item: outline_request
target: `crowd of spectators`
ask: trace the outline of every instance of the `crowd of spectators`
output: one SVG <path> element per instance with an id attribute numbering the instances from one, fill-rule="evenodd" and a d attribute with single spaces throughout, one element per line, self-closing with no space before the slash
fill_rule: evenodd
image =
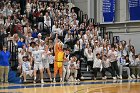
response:
<path id="1" fill-rule="evenodd" d="M 46 68 L 50 78 L 50 82 L 52 79 L 50 69 L 53 69 L 54 51 L 54 46 L 57 35 L 59 39 L 63 44 L 64 51 L 66 56 L 69 61 L 65 62 L 64 61 L 63 77 L 63 81 L 69 79 L 71 75 L 70 73 L 74 73 L 74 77 L 75 81 L 80 81 L 81 77 L 80 72 L 81 61 L 82 57 L 87 63 L 87 71 L 93 70 L 93 78 L 96 79 L 97 77 L 97 72 L 102 72 L 102 79 L 107 79 L 106 75 L 106 71 L 110 72 L 114 80 L 118 78 L 122 80 L 122 74 L 125 69 L 127 71 L 128 79 L 139 78 L 140 70 L 140 55 L 135 53 L 135 48 L 131 43 L 130 39 L 129 42 L 123 41 L 115 42 L 111 44 L 108 34 L 106 32 L 104 38 L 100 35 L 100 27 L 94 25 L 94 23 L 87 23 L 87 19 L 84 19 L 84 22 L 80 23 L 77 15 L 74 10 L 69 9 L 69 5 L 62 3 L 55 2 L 51 3 L 44 2 L 40 2 L 37 0 L 27 0 L 26 4 L 26 8 L 24 12 L 25 13 L 21 13 L 21 7 L 20 3 L 15 1 L 13 2 L 9 1 L 1 0 L 0 7 L 0 31 L 1 37 L 8 37 L 3 41 L 12 40 L 14 44 L 18 46 L 18 67 L 17 67 L 21 74 L 25 79 L 26 77 L 24 71 L 26 71 L 25 63 L 23 66 L 24 61 L 29 61 L 30 69 L 34 69 L 33 64 L 34 66 L 34 59 L 33 52 L 37 50 L 42 50 L 46 51 L 46 47 L 48 48 L 49 54 L 47 66 L 41 68 Z M 29 57 L 26 59 L 27 55 Z M 43 79 L 41 82 L 43 83 Z M 27 73 L 30 74 L 32 73 Z M 26 83 L 26 78 L 25 81 Z"/>

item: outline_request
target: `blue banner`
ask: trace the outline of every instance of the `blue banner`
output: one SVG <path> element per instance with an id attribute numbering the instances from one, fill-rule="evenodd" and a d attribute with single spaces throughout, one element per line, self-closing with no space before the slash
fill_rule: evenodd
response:
<path id="1" fill-rule="evenodd" d="M 140 0 L 129 0 L 129 10 L 130 16 L 130 20 L 140 20 Z"/>
<path id="2" fill-rule="evenodd" d="M 102 6 L 103 10 L 103 21 L 106 22 L 113 22 L 115 17 L 115 0 L 103 0 L 103 8 Z"/>

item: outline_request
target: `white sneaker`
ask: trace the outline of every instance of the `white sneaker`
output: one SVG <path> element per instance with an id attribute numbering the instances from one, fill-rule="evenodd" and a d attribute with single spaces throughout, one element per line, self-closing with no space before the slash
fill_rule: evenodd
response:
<path id="1" fill-rule="evenodd" d="M 112 78 L 115 80 L 118 78 L 114 77 Z"/>
<path id="2" fill-rule="evenodd" d="M 42 85 L 44 82 L 43 78 L 41 81 Z"/>
<path id="3" fill-rule="evenodd" d="M 101 78 L 104 80 L 108 78 L 105 76 Z"/>
<path id="4" fill-rule="evenodd" d="M 118 76 L 115 78 L 120 79 L 120 76 L 116 75 Z"/>
<path id="5" fill-rule="evenodd" d="M 80 79 L 76 80 L 79 82 L 80 82 Z"/>
<path id="6" fill-rule="evenodd" d="M 136 79 L 135 75 L 133 74 L 131 75 L 133 79 Z"/>
<path id="7" fill-rule="evenodd" d="M 87 73 L 89 69 L 87 65 Z"/>
<path id="8" fill-rule="evenodd" d="M 82 79 L 84 79 L 83 75 L 81 78 Z"/>
<path id="9" fill-rule="evenodd" d="M 128 79 L 131 80 L 132 80 L 131 76 L 129 76 Z"/>
<path id="10" fill-rule="evenodd" d="M 36 81 L 34 79 L 33 83 L 36 84 Z"/>
<path id="11" fill-rule="evenodd" d="M 68 78 L 67 82 L 71 82 L 70 78 L 69 80 Z"/>
<path id="12" fill-rule="evenodd" d="M 52 82 L 52 78 L 50 78 L 50 82 Z"/>
<path id="13" fill-rule="evenodd" d="M 24 80 L 24 84 L 26 81 L 27 80 Z"/>
<path id="14" fill-rule="evenodd" d="M 63 82 L 62 78 L 60 78 L 60 82 Z"/>
<path id="15" fill-rule="evenodd" d="M 139 79 L 140 77 L 139 75 L 137 75 L 137 79 Z"/>
<path id="16" fill-rule="evenodd" d="M 71 82 L 74 82 L 73 76 L 71 79 Z"/>
<path id="17" fill-rule="evenodd" d="M 119 77 L 117 78 L 122 79 L 122 76 L 119 76 L 121 77 Z"/>
<path id="18" fill-rule="evenodd" d="M 53 80 L 54 84 L 56 81 L 57 80 Z"/>
<path id="19" fill-rule="evenodd" d="M 75 80 L 74 78 L 74 82 L 77 82 L 76 78 Z"/>
<path id="20" fill-rule="evenodd" d="M 21 79 L 23 75 L 21 73 L 20 77 Z"/>
<path id="21" fill-rule="evenodd" d="M 105 80 L 105 77 L 102 77 L 102 80 Z"/>

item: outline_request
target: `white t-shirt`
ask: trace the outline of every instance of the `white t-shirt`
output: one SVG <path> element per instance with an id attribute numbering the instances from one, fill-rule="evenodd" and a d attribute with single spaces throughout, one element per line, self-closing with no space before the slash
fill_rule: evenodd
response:
<path id="1" fill-rule="evenodd" d="M 88 48 L 85 48 L 84 51 L 84 56 L 88 57 L 87 56 L 88 52 Z"/>
<path id="2" fill-rule="evenodd" d="M 42 55 L 44 51 L 45 50 L 36 50 L 38 51 L 34 51 L 33 50 L 32 55 L 34 59 L 34 62 L 37 63 L 43 62 L 42 61 Z"/>
<path id="3" fill-rule="evenodd" d="M 103 47 L 96 47 L 95 50 L 96 54 L 98 53 L 102 53 L 101 52 L 103 49 Z"/>
<path id="4" fill-rule="evenodd" d="M 23 61 L 23 56 L 26 56 L 25 52 L 24 54 L 19 53 L 18 56 L 19 65 L 22 65 Z"/>
<path id="5" fill-rule="evenodd" d="M 102 63 L 101 59 L 99 59 L 95 58 L 94 61 L 93 68 L 102 68 Z"/>
<path id="6" fill-rule="evenodd" d="M 117 52 L 115 51 L 109 50 L 108 55 L 111 63 L 112 62 L 113 62 L 117 60 Z"/>
<path id="7" fill-rule="evenodd" d="M 76 62 L 73 62 L 69 61 L 68 64 L 68 69 L 72 67 L 77 67 Z"/>
<path id="8" fill-rule="evenodd" d="M 105 59 L 107 60 L 103 61 L 103 67 L 106 68 L 110 67 L 110 64 L 109 59 Z"/>
<path id="9" fill-rule="evenodd" d="M 133 60 L 133 53 L 131 51 L 129 54 L 129 60 Z"/>
<path id="10" fill-rule="evenodd" d="M 79 47 L 76 43 L 74 46 L 74 52 L 79 51 Z"/>
<path id="11" fill-rule="evenodd" d="M 83 45 L 83 43 L 84 43 L 82 39 L 79 40 L 80 44 L 81 49 Z"/>
<path id="12" fill-rule="evenodd" d="M 28 51 L 29 49 L 29 52 L 33 53 L 31 52 L 35 51 L 35 48 L 31 47 L 29 47 Z"/>
<path id="13" fill-rule="evenodd" d="M 93 61 L 94 55 L 93 57 L 93 53 L 89 54 L 88 52 L 87 54 L 87 61 Z"/>
<path id="14" fill-rule="evenodd" d="M 30 62 L 26 61 L 28 62 L 23 62 L 22 67 L 23 72 L 24 71 L 28 71 L 32 69 L 31 68 Z"/>
<path id="15" fill-rule="evenodd" d="M 140 59 L 138 58 L 137 57 L 135 61 L 137 65 L 140 65 Z"/>

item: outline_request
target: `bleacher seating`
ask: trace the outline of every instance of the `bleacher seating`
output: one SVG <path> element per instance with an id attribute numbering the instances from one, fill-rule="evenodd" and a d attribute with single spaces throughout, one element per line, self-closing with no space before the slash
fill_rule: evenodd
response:
<path id="1" fill-rule="evenodd" d="M 110 41 L 111 45 L 112 44 L 114 40 L 113 39 L 113 33 L 111 32 L 106 32 L 106 28 L 105 27 L 101 27 L 100 24 L 101 23 L 95 23 L 94 19 L 92 18 L 88 18 L 88 15 L 83 13 L 83 11 L 76 7 L 71 8 L 74 9 L 75 13 L 79 16 L 77 18 L 79 22 L 79 24 L 80 24 L 86 21 L 86 24 L 89 25 L 91 23 L 95 26 L 99 28 L 100 28 L 100 33 L 99 33 L 102 39 L 103 38 L 105 37 L 105 34 L 108 34 Z M 11 69 L 12 67 L 11 71 L 12 70 L 9 77 L 16 77 L 16 75 L 13 75 L 11 74 L 13 70 L 17 70 L 18 62 L 18 50 L 17 45 L 16 45 L 11 41 L 10 40 L 7 42 L 7 46 L 9 43 L 8 49 L 11 53 L 11 61 L 10 59 L 11 65 Z M 91 68 L 88 72 L 87 69 L 87 63 L 83 56 L 80 55 L 80 59 L 84 59 L 81 62 L 81 74 L 84 78 L 84 80 L 89 80 L 93 79 L 93 71 Z M 46 35 L 47 36 L 49 37 L 50 33 L 49 30 L 52 29 L 52 25 L 51 28 L 45 29 L 44 26 L 44 18 L 42 17 L 38 17 L 40 18 L 36 19 L 36 23 L 41 22 L 43 22 L 43 30 L 41 31 L 43 39 L 45 39 Z M 60 5 L 60 3 L 64 3 L 62 4 L 64 5 L 68 3 L 67 0 L 62 0 L 59 2 L 47 1 L 49 0 L 45 1 L 47 0 L 38 0 L 41 2 L 47 2 L 47 6 L 49 6 L 50 3 L 52 3 L 54 8 L 58 2 L 58 5 Z M 45 70 L 44 72 L 44 81 L 47 81 L 45 82 L 49 81 L 49 78 Z M 72 47 L 73 47 L 73 45 L 77 42 L 71 42 L 70 44 L 66 44 L 66 46 L 67 48 Z M 27 77 L 27 81 L 30 82 L 32 82 L 33 78 L 31 77 Z M 110 73 L 107 73 L 107 77 L 110 78 L 111 78 L 111 77 Z M 33 20 L 33 16 L 32 18 L 33 14 L 30 19 L 29 17 L 29 19 L 32 23 Z M 22 37 L 23 34 L 20 32 L 17 33 Z M 99 72 L 98 77 L 100 79 L 101 79 L 101 75 Z M 51 70 L 52 76 L 53 79 L 53 69 Z M 57 74 L 57 80 L 59 80 L 59 76 Z M 64 40 L 64 37 L 61 37 L 62 41 Z M 39 76 L 38 77 L 39 79 Z"/>

